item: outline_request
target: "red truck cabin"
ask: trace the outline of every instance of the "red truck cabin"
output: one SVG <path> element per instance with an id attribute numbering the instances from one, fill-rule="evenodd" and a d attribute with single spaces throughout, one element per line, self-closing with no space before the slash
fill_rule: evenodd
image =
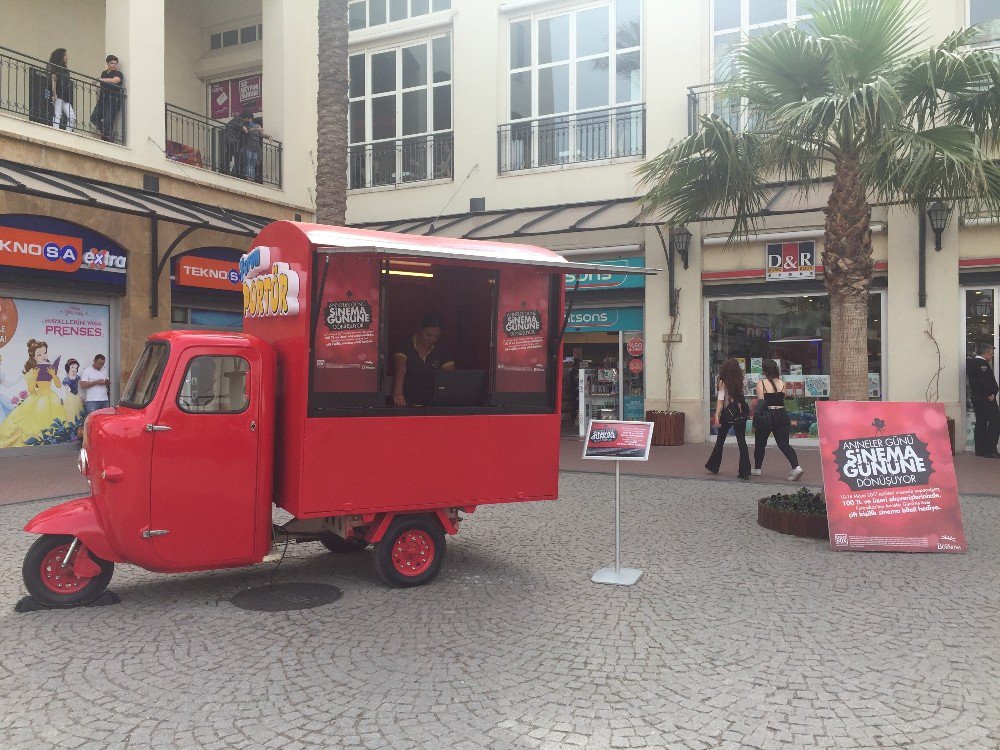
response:
<path id="1" fill-rule="evenodd" d="M 557 497 L 561 366 L 558 337 L 563 324 L 564 278 L 570 264 L 554 253 L 539 247 L 404 235 L 279 221 L 266 227 L 243 259 L 245 330 L 271 344 L 278 358 L 275 457 L 275 502 L 299 518 L 472 506 L 488 503 L 552 499 Z M 448 351 L 457 371 L 435 381 L 431 404 L 396 406 L 392 399 L 396 352 L 416 333 L 427 314 L 440 315 L 442 334 L 435 351 Z"/>

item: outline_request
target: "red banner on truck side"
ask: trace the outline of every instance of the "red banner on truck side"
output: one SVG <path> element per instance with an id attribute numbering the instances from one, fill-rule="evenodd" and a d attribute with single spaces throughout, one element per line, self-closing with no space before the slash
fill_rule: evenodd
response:
<path id="1" fill-rule="evenodd" d="M 644 461 L 648 460 L 654 424 L 650 422 L 591 420 L 588 427 L 583 454 L 583 459 L 622 460 L 631 460 Z"/>
<path id="2" fill-rule="evenodd" d="M 379 293 L 381 265 L 379 258 L 359 256 L 337 256 L 331 258 L 319 309 L 319 317 L 314 345 L 314 367 L 313 390 L 318 393 L 375 393 L 378 388 L 377 372 L 379 341 Z"/>
<path id="3" fill-rule="evenodd" d="M 963 552 L 967 551 L 951 447 L 943 404 L 928 403 L 819 401 L 817 407 L 823 477 L 831 546 L 836 551 Z"/>
<path id="4" fill-rule="evenodd" d="M 545 393 L 547 378 L 548 341 L 549 273 L 533 269 L 505 269 L 500 272 L 497 330 L 496 379 L 495 391 L 502 393 Z"/>

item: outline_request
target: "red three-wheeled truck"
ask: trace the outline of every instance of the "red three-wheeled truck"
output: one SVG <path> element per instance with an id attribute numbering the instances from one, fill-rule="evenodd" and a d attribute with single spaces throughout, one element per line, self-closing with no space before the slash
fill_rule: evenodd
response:
<path id="1" fill-rule="evenodd" d="M 107 587 L 116 563 L 131 563 L 151 571 L 184 572 L 254 565 L 288 541 L 318 541 L 334 552 L 374 547 L 375 568 L 390 586 L 418 586 L 436 577 L 444 558 L 446 535 L 456 533 L 463 517 L 482 504 L 556 499 L 560 432 L 561 334 L 565 327 L 565 280 L 568 272 L 601 270 L 598 265 L 576 264 L 540 247 L 405 235 L 279 221 L 265 228 L 240 263 L 244 297 L 244 333 L 166 332 L 150 336 L 117 406 L 93 413 L 86 422 L 79 467 L 90 483 L 90 494 L 41 512 L 24 529 L 39 536 L 25 557 L 22 574 L 30 596 L 45 607 L 77 606 L 95 601 Z M 430 311 L 440 320 L 440 347 L 455 366 L 435 373 L 427 404 L 398 399 L 393 364 Z M 278 527 L 271 519 L 275 504 L 293 517 Z"/>

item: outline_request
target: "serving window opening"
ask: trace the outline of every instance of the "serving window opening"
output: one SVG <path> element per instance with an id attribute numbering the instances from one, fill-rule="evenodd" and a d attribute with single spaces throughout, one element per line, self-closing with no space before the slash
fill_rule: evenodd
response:
<path id="1" fill-rule="evenodd" d="M 500 267 L 464 262 L 356 253 L 317 254 L 309 404 L 310 416 L 441 415 L 489 413 L 547 413 L 555 410 L 556 337 L 559 329 L 559 295 L 562 276 L 544 269 L 516 266 Z"/>

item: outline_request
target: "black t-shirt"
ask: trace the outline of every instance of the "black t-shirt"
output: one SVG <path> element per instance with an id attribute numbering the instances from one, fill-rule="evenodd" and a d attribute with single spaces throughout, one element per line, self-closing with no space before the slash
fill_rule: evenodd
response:
<path id="1" fill-rule="evenodd" d="M 100 78 L 105 79 L 119 77 L 121 80 L 119 84 L 110 83 L 103 80 L 101 82 L 101 95 L 118 94 L 123 90 L 125 83 L 125 76 L 120 70 L 112 71 L 108 69 L 101 74 Z"/>
<path id="2" fill-rule="evenodd" d="M 403 394 L 408 404 L 427 405 L 432 404 L 434 391 L 435 373 L 446 364 L 455 361 L 439 344 L 427 355 L 426 359 L 422 359 L 416 350 L 411 336 L 405 340 L 396 348 L 395 353 L 405 355 L 407 360 L 405 379 L 403 385 Z"/>
<path id="3" fill-rule="evenodd" d="M 54 97 L 68 103 L 72 103 L 73 99 L 73 88 L 70 73 L 68 69 L 62 66 L 52 65 L 49 73 L 55 77 L 55 84 Z"/>
<path id="4" fill-rule="evenodd" d="M 977 356 L 967 361 L 967 371 L 970 388 L 970 396 L 972 401 L 978 405 L 989 401 L 989 396 L 998 394 L 998 387 L 996 378 L 990 363 L 981 357 Z"/>

